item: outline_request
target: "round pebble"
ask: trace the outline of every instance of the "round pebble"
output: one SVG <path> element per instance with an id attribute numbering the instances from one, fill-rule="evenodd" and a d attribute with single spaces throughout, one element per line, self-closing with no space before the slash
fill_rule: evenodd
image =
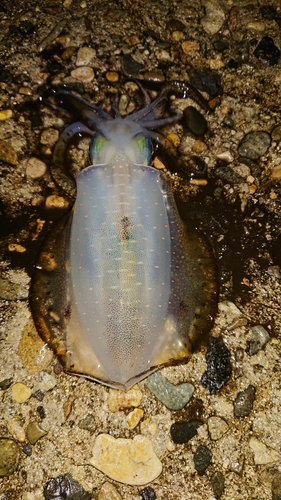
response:
<path id="1" fill-rule="evenodd" d="M 253 335 L 253 336 L 249 344 L 249 348 L 248 352 L 250 356 L 254 355 L 255 354 L 261 350 L 270 339 L 270 335 L 264 327 L 260 325 L 257 325 L 251 328 Z"/>
<path id="2" fill-rule="evenodd" d="M 227 183 L 232 184 L 241 184 L 245 182 L 244 178 L 232 169 L 231 167 L 227 166 L 222 166 L 215 169 L 215 174 L 218 178 Z"/>
<path id="3" fill-rule="evenodd" d="M 108 71 L 105 76 L 106 76 L 106 79 L 111 83 L 115 83 L 119 81 L 119 74 L 117 72 L 113 71 Z"/>
<path id="4" fill-rule="evenodd" d="M 194 107 L 193 106 L 189 106 L 184 109 L 182 121 L 184 126 L 192 133 L 197 136 L 200 137 L 204 136 L 208 129 L 208 125 L 206 120 L 202 114 Z"/>
<path id="5" fill-rule="evenodd" d="M 5 110 L 1 110 L 0 113 L 0 121 L 4 121 L 12 117 L 13 115 L 13 111 L 11 109 L 7 109 Z"/>
<path id="6" fill-rule="evenodd" d="M 273 130 L 272 129 L 271 136 L 274 141 L 278 141 L 278 143 L 281 139 L 281 125 L 277 125 Z"/>
<path id="7" fill-rule="evenodd" d="M 23 403 L 27 401 L 31 396 L 32 392 L 30 388 L 24 384 L 22 383 L 15 383 L 11 388 L 13 399 L 18 403 Z"/>
<path id="8" fill-rule="evenodd" d="M 271 172 L 271 178 L 274 180 L 280 180 L 281 178 L 281 165 L 278 165 L 274 167 L 273 168 Z"/>
<path id="9" fill-rule="evenodd" d="M 20 453 L 20 449 L 16 442 L 10 439 L 6 438 L 0 438 L 0 477 L 4 477 L 14 473 L 17 468 Z"/>
<path id="10" fill-rule="evenodd" d="M 182 444 L 187 442 L 194 437 L 197 433 L 197 429 L 202 425 L 203 425 L 203 421 L 199 419 L 192 419 L 194 420 L 186 421 L 182 421 L 173 423 L 170 429 L 170 432 L 173 442 L 177 444 Z"/>
<path id="11" fill-rule="evenodd" d="M 105 482 L 102 486 L 98 494 L 98 500 L 122 500 L 122 497 L 115 486 L 111 483 L 109 482 Z"/>
<path id="12" fill-rule="evenodd" d="M 218 499 L 221 497 L 224 491 L 225 484 L 225 480 L 224 475 L 219 471 L 217 471 L 213 473 L 211 477 L 211 482 L 215 498 Z"/>
<path id="13" fill-rule="evenodd" d="M 239 392 L 234 402 L 233 403 L 234 409 L 234 413 L 235 417 L 244 417 L 248 415 L 251 411 L 253 407 L 253 402 L 254 404 L 256 390 L 254 386 L 250 385 L 249 385 L 247 389 L 244 390 Z"/>
<path id="14" fill-rule="evenodd" d="M 156 71 L 147 71 L 143 73 L 143 79 L 147 82 L 158 83 L 162 83 L 165 81 L 165 77 L 163 74 L 163 73 Z"/>
<path id="15" fill-rule="evenodd" d="M 136 76 L 140 71 L 143 68 L 142 64 L 141 64 L 134 60 L 130 54 L 124 54 L 122 58 L 122 62 L 124 73 L 128 76 Z"/>
<path id="16" fill-rule="evenodd" d="M 266 132 L 262 131 L 257 131 L 255 132 L 251 132 L 245 135 L 245 136 L 240 143 L 238 150 L 240 156 L 245 157 L 252 160 L 257 160 L 266 153 L 271 143 L 270 135 Z"/>
<path id="17" fill-rule="evenodd" d="M 31 421 L 27 426 L 26 432 L 28 440 L 31 445 L 33 445 L 41 438 L 47 434 L 47 431 L 42 428 L 38 422 L 34 421 Z"/>
<path id="18" fill-rule="evenodd" d="M 44 145 L 50 146 L 50 147 L 55 145 L 58 140 L 59 136 L 59 131 L 53 128 L 49 128 L 44 130 L 43 131 L 40 138 L 40 143 Z"/>
<path id="19" fill-rule="evenodd" d="M 81 47 L 78 51 L 76 61 L 76 66 L 80 67 L 83 66 L 87 66 L 91 63 L 93 59 L 96 55 L 96 50 L 92 48 L 88 47 L 84 46 L 86 47 Z"/>
<path id="20" fill-rule="evenodd" d="M 151 482 L 159 476 L 162 470 L 162 466 L 160 461 L 154 452 L 152 444 L 150 440 L 144 436 L 138 435 L 131 439 L 120 438 L 116 439 L 108 434 L 101 434 L 96 438 L 93 450 L 93 456 L 90 461 L 90 464 L 114 480 L 123 483 L 131 485 L 144 485 Z"/>
<path id="21" fill-rule="evenodd" d="M 205 446 L 203 445 L 199 445 L 193 457 L 194 462 L 194 466 L 198 474 L 198 475 L 202 476 L 211 463 L 212 458 L 212 454 L 210 450 Z"/>
<path id="22" fill-rule="evenodd" d="M 207 422 L 208 428 L 209 433 L 212 440 L 219 440 L 226 433 L 228 429 L 228 425 L 225 420 L 220 417 L 216 416 L 213 416 L 209 418 Z"/>
<path id="23" fill-rule="evenodd" d="M 190 52 L 199 51 L 200 49 L 200 44 L 195 41 L 183 41 L 181 45 L 182 49 L 185 54 L 189 54 Z"/>
<path id="24" fill-rule="evenodd" d="M 145 487 L 147 488 L 142 489 L 139 493 L 142 499 L 143 500 L 156 500 L 156 494 L 153 488 L 149 486 Z"/>
<path id="25" fill-rule="evenodd" d="M 35 157 L 32 157 L 28 160 L 26 170 L 26 175 L 31 178 L 36 179 L 43 177 L 46 173 L 47 167 L 45 163 L 39 159 Z"/>
<path id="26" fill-rule="evenodd" d="M 90 67 L 86 66 L 82 66 L 72 71 L 71 70 L 71 75 L 73 78 L 85 83 L 89 83 L 94 79 L 95 75 L 94 70 Z"/>
<path id="27" fill-rule="evenodd" d="M 149 376 L 146 380 L 146 385 L 157 398 L 160 401 L 168 408 L 174 410 L 179 410 L 183 408 L 188 402 L 191 398 L 194 392 L 194 388 L 191 384 L 187 383 L 180 384 L 176 386 L 172 384 L 164 377 L 160 371 L 156 371 Z"/>

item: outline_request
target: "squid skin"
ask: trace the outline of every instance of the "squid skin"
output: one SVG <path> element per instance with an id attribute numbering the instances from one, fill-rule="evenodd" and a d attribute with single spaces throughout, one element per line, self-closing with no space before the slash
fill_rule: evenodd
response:
<path id="1" fill-rule="evenodd" d="M 69 141 L 78 129 L 93 137 L 90 148 L 90 166 L 79 172 L 76 178 L 76 200 L 70 213 L 62 218 L 43 244 L 32 280 L 30 302 L 35 323 L 41 336 L 55 352 L 67 372 L 81 375 L 109 386 L 126 390 L 160 367 L 187 362 L 193 350 L 210 330 L 216 310 L 217 298 L 216 268 L 212 254 L 200 234 L 182 222 L 169 186 L 163 174 L 151 166 L 155 134 L 146 129 L 162 125 L 164 118 L 153 120 L 155 101 L 143 110 L 125 118 L 118 117 L 114 119 L 98 108 L 66 92 L 67 101 L 71 100 L 79 111 L 81 120 L 64 131 L 54 153 L 55 163 L 63 162 Z M 67 178 L 67 171 L 64 176 L 64 189 Z M 178 120 L 180 115 L 174 114 L 174 119 Z M 70 189 L 73 195 L 73 181 Z"/>

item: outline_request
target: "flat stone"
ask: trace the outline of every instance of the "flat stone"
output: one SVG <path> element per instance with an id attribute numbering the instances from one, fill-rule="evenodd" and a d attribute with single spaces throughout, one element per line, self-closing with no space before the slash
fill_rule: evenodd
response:
<path id="1" fill-rule="evenodd" d="M 112 479 L 119 482 L 131 485 L 144 485 L 152 481 L 158 477 L 162 470 L 162 465 L 155 453 L 151 441 L 147 438 L 140 435 L 135 436 L 134 439 L 115 438 L 107 434 L 101 434 L 96 438 L 93 450 L 93 456 L 89 463 Z"/>
<path id="2" fill-rule="evenodd" d="M 123 408 L 138 407 L 142 400 L 142 394 L 140 390 L 137 385 L 136 385 L 129 390 L 125 392 L 120 390 L 114 389 L 110 389 L 109 392 L 108 403 L 108 407 L 111 412 L 116 412 Z"/>
<path id="3" fill-rule="evenodd" d="M 270 339 L 270 336 L 266 329 L 261 325 L 256 325 L 251 328 L 253 335 L 253 336 L 249 344 L 249 355 L 251 356 L 255 354 L 261 350 Z"/>
<path id="4" fill-rule="evenodd" d="M 31 421 L 27 426 L 27 431 L 26 429 L 27 436 L 29 443 L 33 445 L 34 444 L 41 438 L 47 434 L 47 431 L 42 428 L 38 422 L 35 421 Z"/>
<path id="5" fill-rule="evenodd" d="M 227 431 L 229 426 L 228 425 L 225 420 L 220 417 L 216 416 L 213 416 L 209 418 L 207 422 L 208 428 L 209 433 L 212 440 L 219 440 Z"/>
<path id="6" fill-rule="evenodd" d="M 86 47 L 81 47 L 78 51 L 76 61 L 76 66 L 80 67 L 83 66 L 88 66 L 96 55 L 96 50 L 90 47 L 88 47 L 84 46 Z"/>
<path id="7" fill-rule="evenodd" d="M 31 178 L 36 179 L 40 178 L 44 176 L 47 170 L 47 166 L 44 162 L 39 159 L 35 157 L 31 157 L 28 161 L 27 163 L 26 170 L 26 175 Z"/>
<path id="8" fill-rule="evenodd" d="M 18 163 L 18 159 L 17 154 L 13 147 L 6 141 L 0 140 L 0 160 L 1 160 L 11 165 L 16 166 Z"/>
<path id="9" fill-rule="evenodd" d="M 0 121 L 4 121 L 12 117 L 13 115 L 13 111 L 11 109 L 7 109 L 5 110 L 1 110 L 0 113 Z"/>
<path id="10" fill-rule="evenodd" d="M 24 365 L 27 370 L 30 374 L 34 374 L 39 372 L 47 368 L 51 362 L 53 358 L 53 354 L 52 352 L 39 336 L 36 330 L 33 320 L 29 320 L 24 329 L 19 343 L 18 350 L 19 354 Z"/>
<path id="11" fill-rule="evenodd" d="M 203 445 L 199 445 L 195 453 L 193 458 L 194 462 L 194 466 L 199 476 L 203 475 L 211 463 L 212 458 L 212 454 L 210 450 L 205 446 Z"/>
<path id="12" fill-rule="evenodd" d="M 275 450 L 267 446 L 256 438 L 255 437 L 251 437 L 249 441 L 250 448 L 251 448 L 254 454 L 254 460 L 256 465 L 264 465 L 280 461 L 281 457 L 280 453 L 279 453 Z"/>
<path id="13" fill-rule="evenodd" d="M 0 441 L 0 477 L 4 477 L 14 473 L 17 468 L 19 458 L 20 454 L 20 449 L 16 442 L 10 439 L 5 438 L 1 438 Z"/>
<path id="14" fill-rule="evenodd" d="M 40 143 L 44 145 L 50 146 L 50 147 L 55 145 L 59 138 L 59 131 L 53 128 L 48 128 L 44 130 L 43 131 L 40 138 Z"/>
<path id="15" fill-rule="evenodd" d="M 234 411 L 234 416 L 237 417 L 243 417 L 247 416 L 251 412 L 255 398 L 255 394 L 256 390 L 254 386 L 250 385 L 249 385 L 247 389 L 244 390 L 239 392 L 234 402 L 233 401 Z"/>
<path id="16" fill-rule="evenodd" d="M 143 418 L 144 412 L 143 410 L 139 408 L 135 408 L 134 410 L 127 415 L 126 419 L 128 423 L 128 425 L 130 429 L 134 429 L 139 423 L 142 418 Z"/>
<path id="17" fill-rule="evenodd" d="M 73 78 L 85 83 L 89 83 L 90 82 L 94 79 L 95 75 L 94 70 L 90 67 L 86 66 L 83 66 L 71 71 L 71 75 Z"/>
<path id="18" fill-rule="evenodd" d="M 197 429 L 202 425 L 203 425 L 203 421 L 199 419 L 193 419 L 189 421 L 182 421 L 173 423 L 170 429 L 170 432 L 173 442 L 177 444 L 183 444 L 187 442 L 194 437 L 197 433 Z"/>
<path id="19" fill-rule="evenodd" d="M 146 385 L 156 397 L 160 401 L 168 408 L 174 410 L 179 410 L 183 408 L 188 402 L 191 398 L 194 392 L 194 388 L 191 384 L 187 383 L 183 383 L 176 386 L 172 384 L 164 377 L 160 371 L 156 371 L 149 376 L 146 380 Z"/>
<path id="20" fill-rule="evenodd" d="M 254 131 L 256 132 L 251 132 L 245 135 L 240 144 L 238 150 L 240 156 L 245 157 L 252 160 L 257 160 L 266 153 L 270 145 L 271 141 L 271 137 L 267 132 L 261 131 Z"/>
<path id="21" fill-rule="evenodd" d="M 18 403 L 23 403 L 27 401 L 31 396 L 32 392 L 30 388 L 24 384 L 19 382 L 20 383 L 15 383 L 11 388 L 13 399 Z"/>
<path id="22" fill-rule="evenodd" d="M 113 484 L 109 482 L 105 482 L 102 486 L 99 492 L 98 496 L 98 500 L 122 500 L 122 497 L 115 486 Z"/>

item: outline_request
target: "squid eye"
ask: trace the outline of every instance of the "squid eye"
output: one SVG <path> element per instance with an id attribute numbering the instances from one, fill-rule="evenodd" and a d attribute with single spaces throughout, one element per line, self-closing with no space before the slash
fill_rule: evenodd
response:
<path id="1" fill-rule="evenodd" d="M 134 139 L 135 144 L 137 152 L 137 158 L 138 156 L 136 163 L 145 165 L 149 165 L 151 161 L 152 151 L 152 146 L 150 138 L 144 135 L 137 135 Z"/>
<path id="2" fill-rule="evenodd" d="M 92 140 L 89 149 L 90 161 L 92 165 L 96 165 L 103 164 L 107 149 L 108 141 L 104 136 L 100 134 L 96 134 Z"/>

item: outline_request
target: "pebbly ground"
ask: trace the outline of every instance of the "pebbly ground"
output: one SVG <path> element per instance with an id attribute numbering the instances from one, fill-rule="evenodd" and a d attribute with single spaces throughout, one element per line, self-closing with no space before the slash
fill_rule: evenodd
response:
<path id="1" fill-rule="evenodd" d="M 0 500 L 39 500 L 44 498 L 137 500 L 142 499 L 243 499 L 281 499 L 280 324 L 281 238 L 280 233 L 281 131 L 280 108 L 281 86 L 281 9 L 278 1 L 215 0 L 157 1 L 33 1 L 13 3 L 3 0 L 0 4 L 0 144 L 1 192 L 0 223 L 1 239 L 0 316 L 1 322 L 0 401 Z M 188 382 L 194 391 L 191 400 L 180 410 L 171 410 L 161 394 L 155 396 L 143 380 L 131 398 L 100 385 L 64 373 L 52 353 L 40 340 L 33 326 L 28 302 L 29 284 L 36 255 L 44 236 L 69 205 L 69 199 L 54 185 L 49 169 L 53 147 L 69 118 L 46 105 L 49 89 L 65 84 L 110 112 L 112 102 L 117 100 L 123 114 L 139 109 L 143 102 L 141 94 L 129 77 L 139 77 L 155 99 L 163 82 L 177 79 L 192 83 L 202 92 L 214 111 L 208 116 L 190 99 L 173 98 L 173 107 L 183 109 L 192 104 L 201 114 L 194 112 L 178 125 L 162 129 L 161 134 L 171 137 L 178 152 L 178 163 L 169 166 L 169 176 L 182 216 L 205 234 L 213 249 L 218 269 L 220 294 L 218 314 L 211 334 L 214 339 L 208 359 L 209 370 L 205 376 L 207 346 L 200 347 L 187 365 L 163 369 L 165 380 L 175 385 Z M 163 471 L 147 485 L 131 485 L 110 478 L 91 464 L 94 445 L 101 432 L 119 438 L 147 437 L 152 445 L 154 459 Z M 86 164 L 88 141 L 82 140 L 71 151 L 73 162 Z M 116 444 L 110 444 L 108 462 L 116 460 Z M 140 461 L 145 462 L 146 447 Z"/>

